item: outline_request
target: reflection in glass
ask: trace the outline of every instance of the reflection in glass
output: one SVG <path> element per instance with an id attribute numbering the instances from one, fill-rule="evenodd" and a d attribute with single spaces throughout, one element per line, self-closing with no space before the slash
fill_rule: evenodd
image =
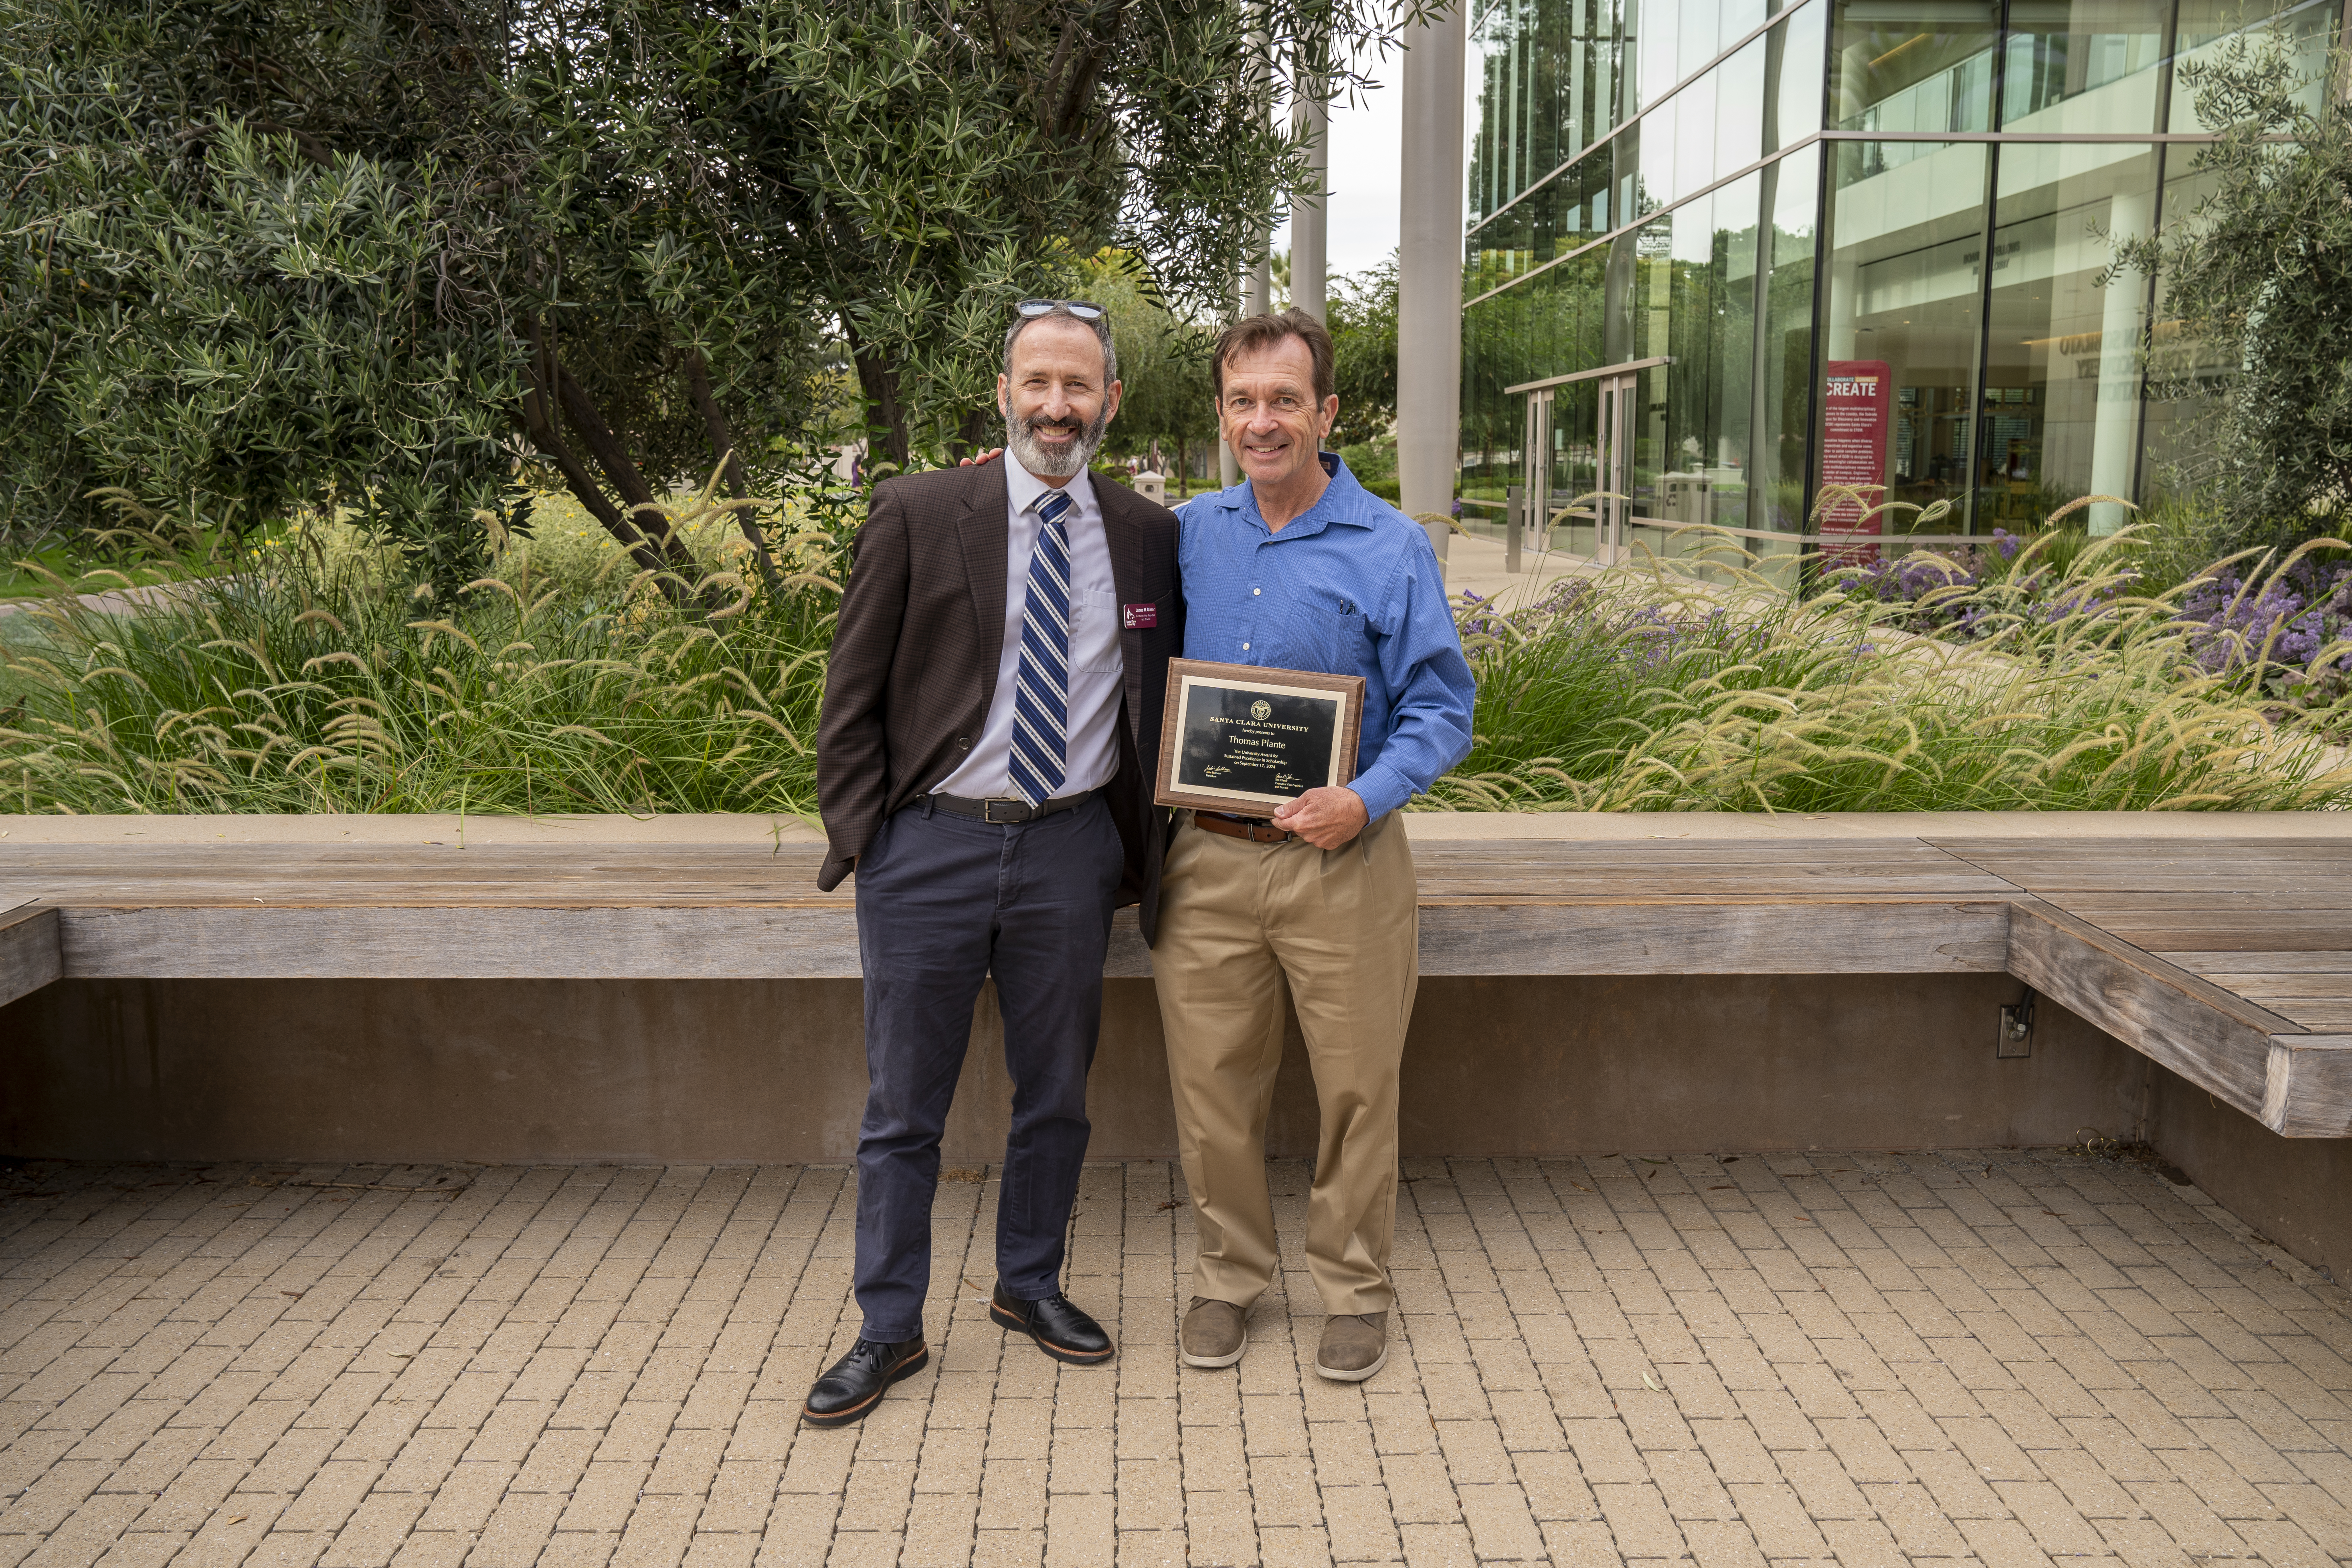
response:
<path id="1" fill-rule="evenodd" d="M 1544 488 L 1546 532 L 1536 537 L 1537 546 L 1588 558 L 1596 554 L 1600 542 L 1597 496 L 1602 486 L 1598 468 L 1597 436 L 1601 383 L 1589 380 L 1558 387 L 1543 414 L 1547 469 Z"/>
<path id="2" fill-rule="evenodd" d="M 1762 208 L 1769 216 L 1754 358 L 1756 408 L 1751 427 L 1760 436 L 1751 446 L 1749 526 L 1792 533 L 1802 531 L 1806 515 L 1805 487 L 1812 353 L 1816 220 L 1822 152 L 1815 148 L 1779 161 L 1760 173 Z"/>
<path id="3" fill-rule="evenodd" d="M 1612 142 L 1617 173 L 1618 222 L 1622 224 L 1658 211 L 1674 198 L 1676 119 L 1672 106 L 1665 106 L 1648 113 L 1618 133 Z"/>
<path id="4" fill-rule="evenodd" d="M 1676 95 L 1670 107 L 1675 121 L 1675 162 L 1668 201 L 1676 200 L 1700 189 L 1727 170 L 1715 160 L 1717 118 L 1717 91 L 1721 77 L 1720 69 Z"/>
<path id="5" fill-rule="evenodd" d="M 1831 46 L 1831 123 L 1849 132 L 1948 133 L 1985 132 L 1990 125 L 1999 8 L 1989 0 L 1837 0 Z M 1870 142 L 1868 174 L 1895 167 L 1927 154 L 1929 143 Z"/>
<path id="6" fill-rule="evenodd" d="M 1463 326 L 1464 396 L 1462 409 L 1463 496 L 1500 505 L 1506 486 L 1520 482 L 1525 394 L 1509 394 L 1507 388 L 1609 363 L 1603 356 L 1609 247 L 1572 258 L 1518 286 L 1472 305 L 1465 311 Z"/>
<path id="7" fill-rule="evenodd" d="M 1484 497 L 1536 476 L 1568 495 L 1589 462 L 1594 389 L 1556 392 L 1534 452 L 1528 397 L 1505 387 L 1664 354 L 1673 363 L 1641 374 L 1628 413 L 1640 513 L 1798 531 L 1825 458 L 1832 367 L 1841 366 L 1839 456 L 1910 507 L 1951 503 L 1935 532 L 2026 525 L 2070 496 L 2145 492 L 2167 462 L 2196 449 L 2211 365 L 2199 363 L 2139 278 L 2097 287 L 2112 234 L 2181 220 L 2194 206 L 2193 147 L 2042 139 L 2203 131 L 2180 68 L 2211 58 L 2235 31 L 2252 28 L 2281 39 L 2314 105 L 2342 0 L 1479 0 L 1471 31 L 1478 110 L 1469 170 L 1463 407 L 1465 494 Z M 1781 158 L 1717 191 L 1710 186 L 1826 129 L 1855 137 Z M 1708 66 L 1769 12 L 1786 15 L 1733 57 Z M 2102 502 L 2087 520 L 2105 531 L 2127 514 Z M 2178 383 L 2186 399 L 2147 403 L 2146 390 Z"/>
<path id="8" fill-rule="evenodd" d="M 1810 4 L 1652 112 L 1480 219 L 1480 205 L 1509 184 L 1498 162 L 1505 142 L 1482 129 L 1471 160 L 1472 193 L 1473 220 L 1465 257 L 1464 297 L 1466 300 L 1532 271 L 1643 214 L 1654 213 L 1818 129 L 1820 96 L 1817 78 L 1823 6 Z M 1508 98 L 1507 88 L 1487 83 L 1488 97 Z M 1809 91 L 1791 85 L 1801 79 L 1813 82 Z M 1491 105 L 1482 113 L 1491 127 Z"/>
<path id="9" fill-rule="evenodd" d="M 1708 79 L 1694 85 L 1687 92 L 1707 103 L 1712 120 L 1713 141 L 1711 163 L 1693 189 L 1755 163 L 1766 151 L 1763 142 L 1767 121 L 1765 88 L 1769 38 L 1758 38 L 1717 68 Z"/>
<path id="10" fill-rule="evenodd" d="M 2020 132 L 2146 132 L 2154 128 L 2164 29 L 2170 0 L 2011 0 L 2002 75 L 2001 127 Z"/>
<path id="11" fill-rule="evenodd" d="M 1475 13 L 1468 34 L 1470 84 L 1476 96 L 1477 119 L 1471 141 L 1465 185 L 1466 214 L 1473 223 L 1493 215 L 1612 129 L 1619 121 L 1621 57 L 1630 47 L 1633 0 L 1491 0 Z"/>
<path id="12" fill-rule="evenodd" d="M 1767 153 L 1784 148 L 1822 129 L 1823 106 L 1822 75 L 1825 55 L 1827 0 L 1814 0 L 1778 25 L 1767 36 L 1771 47 L 1768 52 L 1765 93 L 1771 117 L 1763 149 Z"/>
<path id="13" fill-rule="evenodd" d="M 2139 473 L 2143 506 L 2151 496 L 2195 489 L 2194 477 L 2205 472 L 2213 457 L 2212 442 L 2220 393 L 2231 363 L 2216 345 L 2183 335 L 2178 318 L 2166 306 L 2168 278 L 2158 274 L 2153 324 L 2147 335 L 2147 390 Z M 2177 146 L 2164 151 L 2166 168 L 2159 217 L 2166 231 L 2192 220 L 2200 202 L 2218 183 L 2211 174 L 2196 170 L 2194 146 Z"/>
<path id="14" fill-rule="evenodd" d="M 2000 149 L 1987 352 L 1979 439 L 1977 527 L 2030 528 L 2068 501 L 2085 494 L 2133 497 L 2141 384 L 2139 353 L 2147 286 L 2145 276 L 2126 273 L 2098 288 L 2114 252 L 2109 236 L 2145 236 L 2154 220 L 2158 153 L 2150 147 L 2101 143 L 2006 143 Z M 2103 502 L 2091 508 L 2091 530 L 2106 533 L 2122 525 L 2126 509 Z"/>
<path id="15" fill-rule="evenodd" d="M 1629 16 L 1635 16 L 1638 24 L 1628 32 L 1638 36 L 1639 47 L 1633 52 L 1630 88 L 1633 100 L 1625 107 L 1628 118 L 1663 100 L 1681 75 L 1682 40 L 1676 0 L 1625 0 Z M 1693 53 L 1693 65 L 1704 61 L 1705 53 Z"/>
<path id="16" fill-rule="evenodd" d="M 1824 379 L 1813 386 L 1817 429 L 1826 416 L 1826 381 L 1841 366 L 1885 366 L 1894 402 L 1874 452 L 1843 448 L 1829 466 L 1816 454 L 1817 468 L 1829 478 L 1885 486 L 1881 498 L 1921 508 L 1944 500 L 1953 509 L 1943 520 L 1923 525 L 1930 532 L 1961 532 L 1970 489 L 1980 309 L 1987 148 L 1985 143 L 1925 143 L 1906 166 L 1893 170 L 1859 142 L 1835 146 L 1822 346 Z M 2012 267 L 2023 239 L 2013 237 L 1993 261 L 1996 280 Z M 1906 510 L 1888 514 L 1886 532 L 1905 527 Z"/>
<path id="17" fill-rule="evenodd" d="M 1748 527 L 1748 467 L 1755 335 L 1757 223 L 1760 180 L 1753 174 L 1680 208 L 1671 216 L 1666 265 L 1666 322 L 1662 350 L 1674 363 L 1652 374 L 1643 409 L 1658 424 L 1654 489 L 1641 500 L 1636 513 L 1670 521 Z"/>
<path id="18" fill-rule="evenodd" d="M 2301 4 L 2280 4 L 2278 0 L 2180 0 L 2174 54 L 2175 77 L 2170 94 L 2169 130 L 2180 132 L 2210 131 L 2196 110 L 2194 84 L 2181 79 L 2180 68 L 2211 57 L 2230 35 L 2241 30 L 2273 32 L 2289 45 L 2289 70 L 2302 82 L 2299 97 L 2307 108 L 2317 109 L 2324 89 L 2326 51 L 2337 13 L 2330 0 L 2302 0 Z"/>
<path id="19" fill-rule="evenodd" d="M 1464 298 L 1471 300 L 1608 233 L 1611 226 L 1612 146 L 1592 153 L 1473 232 L 1465 253 Z"/>

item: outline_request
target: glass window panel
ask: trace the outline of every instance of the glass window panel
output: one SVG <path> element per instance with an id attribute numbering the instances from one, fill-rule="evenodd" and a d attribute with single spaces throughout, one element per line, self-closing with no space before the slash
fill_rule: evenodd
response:
<path id="1" fill-rule="evenodd" d="M 2212 458 L 2211 438 L 2221 384 L 2231 366 L 2210 345 L 2181 336 L 2178 319 L 2166 307 L 2167 277 L 2158 274 L 2154 326 L 2148 336 L 2147 401 L 2143 412 L 2143 447 L 2138 471 L 2143 505 L 2164 494 L 2194 490 Z M 2196 170 L 2196 146 L 2178 145 L 2162 151 L 2167 168 L 2158 220 L 2170 232 L 2192 219 L 2200 201 L 2216 184 L 2211 175 Z"/>
<path id="2" fill-rule="evenodd" d="M 1828 418 L 1828 384 L 1881 374 L 1891 384 L 1890 410 L 1874 435 L 1835 438 L 1825 429 L 1817 460 L 1822 479 L 1885 486 L 1878 498 L 1917 509 L 1948 501 L 1948 515 L 1916 525 L 1935 532 L 1962 531 L 1970 489 L 1979 331 L 1987 147 L 1985 143 L 1914 143 L 1925 151 L 1899 168 L 1889 168 L 1867 142 L 1837 144 L 1827 257 L 1830 271 L 1823 314 L 1822 375 L 1816 380 L 1817 428 Z M 1883 531 L 1907 530 L 1916 514 L 1905 509 L 1887 515 Z M 1839 515 L 1825 510 L 1824 524 L 1835 529 Z"/>
<path id="3" fill-rule="evenodd" d="M 2300 97 L 2307 108 L 2317 109 L 2325 81 L 2326 47 L 2333 35 L 2336 13 L 2333 0 L 2305 0 L 2300 5 L 2280 5 L 2277 0 L 2180 0 L 2174 58 L 2176 75 L 2170 92 L 2169 129 L 2181 133 L 2210 130 L 2197 111 L 2195 84 L 2179 78 L 2179 66 L 2210 57 L 2232 33 L 2242 30 L 2276 31 L 2290 43 L 2290 68 L 2304 83 Z"/>
<path id="4" fill-rule="evenodd" d="M 1695 84 L 1689 92 L 1706 94 L 1714 106 L 1715 142 L 1710 179 L 1718 178 L 1753 163 L 1763 154 L 1762 138 L 1765 127 L 1765 83 L 1769 39 L 1759 37 L 1718 67 L 1708 80 Z"/>
<path id="5" fill-rule="evenodd" d="M 1549 533 L 1537 542 L 1552 549 L 1588 558 L 1597 552 L 1598 531 L 1593 503 L 1601 486 L 1597 463 L 1598 380 L 1563 385 L 1554 394 L 1550 413 L 1545 479 Z"/>
<path id="6" fill-rule="evenodd" d="M 1635 34 L 1637 0 L 1590 0 L 1604 21 L 1600 30 L 1609 40 L 1605 106 L 1599 117 L 1603 124 L 1593 139 L 1632 117 L 1638 108 L 1638 92 L 1634 83 L 1639 54 Z"/>
<path id="7" fill-rule="evenodd" d="M 1593 363 L 1601 365 L 1624 363 L 1642 355 L 1636 346 L 1635 305 L 1639 278 L 1637 251 L 1640 231 L 1630 230 L 1618 235 L 1600 254 L 1606 256 L 1602 284 L 1601 323 L 1602 336 L 1601 357 Z"/>
<path id="8" fill-rule="evenodd" d="M 1533 201 L 1525 201 L 1476 229 L 1470 237 L 1465 258 L 1464 299 L 1471 299 L 1531 269 L 1535 264 L 1533 253 Z"/>
<path id="9" fill-rule="evenodd" d="M 1675 0 L 1677 60 L 1675 79 L 1678 81 L 1703 68 L 1719 50 L 1719 34 L 1724 6 L 1723 0 Z"/>
<path id="10" fill-rule="evenodd" d="M 1480 10 L 1469 31 L 1470 72 L 1477 110 L 1465 184 L 1467 214 L 1474 222 L 1496 211 L 1524 191 L 1536 174 L 1549 171 L 1551 162 L 1530 171 L 1544 152 L 1538 143 L 1555 141 L 1559 119 L 1553 105 L 1536 102 L 1536 90 L 1548 56 L 1538 5 L 1528 0 L 1496 0 Z"/>
<path id="11" fill-rule="evenodd" d="M 1475 103 L 1465 178 L 1465 211 L 1474 225 L 1498 211 L 1601 137 L 1614 124 L 1618 47 L 1615 0 L 1488 0 L 1469 27 L 1466 88 Z"/>
<path id="12" fill-rule="evenodd" d="M 1662 217 L 1622 237 L 1612 244 L 1604 305 L 1605 363 L 1617 363 L 1670 353 L 1674 283 L 1673 217 Z M 1652 516 L 1661 474 L 1668 465 L 1664 384 L 1654 374 L 1644 374 L 1629 424 L 1628 482 L 1633 515 Z"/>
<path id="13" fill-rule="evenodd" d="M 1716 163 L 1717 103 L 1713 76 L 1690 85 L 1675 96 L 1672 107 L 1675 121 L 1675 157 L 1672 200 L 1701 189 L 1725 171 Z"/>
<path id="14" fill-rule="evenodd" d="M 2127 273 L 2104 289 L 2095 285 L 2114 254 L 2107 234 L 2145 236 L 2154 221 L 2158 159 L 2152 147 L 2096 143 L 2005 143 L 2000 150 L 1978 467 L 1977 528 L 2036 526 L 2063 503 L 2088 493 L 2134 499 L 2140 388 L 2138 344 L 2145 316 L 2146 279 Z M 2121 523 L 2124 508 L 2095 506 L 2092 525 L 2106 532 Z"/>
<path id="15" fill-rule="evenodd" d="M 1833 0 L 1831 94 L 1833 124 L 1847 131 L 1949 133 L 1989 130 L 1999 8 L 1989 0 Z"/>
<path id="16" fill-rule="evenodd" d="M 1462 433 L 1465 496 L 1499 504 L 1508 485 L 1527 483 L 1528 457 L 1524 451 L 1527 393 L 1510 394 L 1506 388 L 1603 364 L 1611 250 L 1603 247 L 1574 258 L 1467 309 L 1464 314 Z M 1590 458 L 1591 420 L 1578 425 L 1569 416 L 1565 392 L 1553 424 L 1563 445 L 1535 457 L 1538 462 L 1570 462 L 1572 444 L 1580 441 Z M 1559 485 L 1574 478 L 1564 470 L 1552 476 L 1556 500 L 1581 493 L 1591 486 L 1560 492 Z M 1591 552 L 1590 523 L 1581 552 Z"/>
<path id="17" fill-rule="evenodd" d="M 1671 355 L 1672 363 L 1645 374 L 1634 451 L 1640 487 L 1635 514 L 1666 523 L 1747 527 L 1748 437 L 1755 338 L 1755 271 L 1759 179 L 1753 174 L 1683 206 L 1644 233 L 1663 254 L 1643 260 L 1654 322 L 1658 297 L 1664 303 L 1664 340 L 1654 338 L 1644 350 Z M 1698 540 L 1662 536 L 1645 541 L 1654 550 L 1683 554 L 1703 546 Z"/>
<path id="18" fill-rule="evenodd" d="M 1675 122 L 1673 113 L 1653 111 L 1618 133 L 1612 142 L 1617 178 L 1617 199 L 1612 205 L 1612 219 L 1621 225 L 1662 208 L 1669 200 L 1674 180 Z"/>
<path id="19" fill-rule="evenodd" d="M 2021 132 L 2147 132 L 2154 127 L 2168 0 L 2011 0 L 2004 60 L 2001 121 L 2003 129 Z"/>
<path id="20" fill-rule="evenodd" d="M 1718 20 L 1714 52 L 1718 53 L 1733 45 L 1765 21 L 1768 14 L 1765 0 L 1708 0 L 1709 7 L 1717 13 Z"/>
<path id="21" fill-rule="evenodd" d="M 1769 214 L 1769 234 L 1760 258 L 1767 268 L 1761 289 L 1761 319 L 1758 328 L 1755 428 L 1764 434 L 1752 453 L 1750 526 L 1791 533 L 1803 532 L 1806 513 L 1805 487 L 1812 353 L 1816 228 L 1822 148 L 1815 147 L 1780 160 L 1761 171 L 1761 208 Z"/>
<path id="22" fill-rule="evenodd" d="M 1590 145 L 1620 123 L 1627 111 L 1627 100 L 1633 95 L 1627 81 L 1634 62 L 1630 28 L 1633 18 L 1627 9 L 1633 0 L 1577 0 L 1591 45 L 1586 57 L 1591 63 L 1587 77 L 1590 83 L 1590 110 L 1579 123 L 1583 129 L 1581 145 Z"/>
<path id="23" fill-rule="evenodd" d="M 1488 503 L 1501 504 L 1507 486 L 1520 482 L 1516 474 L 1521 460 L 1520 397 L 1507 395 L 1503 389 L 1527 378 L 1514 374 L 1523 354 L 1521 325 L 1511 319 L 1516 300 L 1507 294 L 1466 307 L 1462 322 L 1461 477 L 1459 492 L 1465 501 L 1465 521 L 1498 515 Z"/>
<path id="24" fill-rule="evenodd" d="M 1626 108 L 1628 117 L 1663 100 L 1678 78 L 1679 29 L 1676 0 L 1624 0 L 1627 16 L 1632 19 L 1628 32 L 1639 41 L 1631 66 L 1635 100 Z"/>
<path id="25" fill-rule="evenodd" d="M 1503 172 L 1513 157 L 1507 143 L 1513 130 L 1507 106 L 1510 79 L 1509 59 L 1514 48 L 1516 6 L 1507 2 L 1486 5 L 1469 26 L 1467 38 L 1469 89 L 1477 106 L 1476 128 L 1473 132 L 1465 182 L 1465 205 L 1467 217 L 1474 222 L 1497 210 L 1513 195 Z"/>
<path id="26" fill-rule="evenodd" d="M 1770 114 L 1764 131 L 1763 151 L 1769 153 L 1822 129 L 1823 51 L 1827 0 L 1817 0 L 1774 27 L 1768 37 L 1763 93 Z"/>

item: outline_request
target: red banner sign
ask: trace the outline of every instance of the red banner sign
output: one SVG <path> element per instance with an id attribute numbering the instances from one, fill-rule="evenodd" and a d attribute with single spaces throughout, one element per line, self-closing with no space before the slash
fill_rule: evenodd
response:
<path id="1" fill-rule="evenodd" d="M 1883 515 L 1864 515 L 1883 500 L 1894 389 L 1888 364 L 1879 361 L 1832 361 L 1827 363 L 1823 407 L 1822 483 L 1854 487 L 1864 499 L 1862 502 L 1840 495 L 1821 507 L 1819 523 L 1824 558 L 1833 563 L 1856 563 L 1875 558 L 1874 546 L 1838 544 L 1840 541 L 1874 537 L 1883 532 Z"/>

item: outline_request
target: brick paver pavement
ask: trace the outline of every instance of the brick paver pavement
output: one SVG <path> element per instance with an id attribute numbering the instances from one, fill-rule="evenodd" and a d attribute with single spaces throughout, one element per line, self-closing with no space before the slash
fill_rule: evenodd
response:
<path id="1" fill-rule="evenodd" d="M 1178 1175 L 1161 1162 L 1089 1167 L 1075 1226 L 1070 1291 L 1122 1338 L 1109 1368 L 1063 1369 L 986 1321 L 994 1189 L 978 1172 L 949 1172 L 940 1189 L 934 1363 L 851 1430 L 801 1431 L 794 1417 L 808 1381 L 856 1332 L 847 1298 L 855 1186 L 828 1167 L 341 1168 L 17 1165 L 0 1176 L 0 1564 L 654 1564 L 1656 1562 L 2322 1563 L 2352 1559 L 2352 1319 L 2344 1292 L 2291 1263 L 2200 1194 L 2142 1166 L 2011 1152 L 1412 1162 L 1396 1247 L 1402 1327 L 1385 1372 L 1362 1387 L 1323 1384 L 1309 1368 L 1319 1317 L 1299 1260 L 1252 1318 L 1253 1350 L 1236 1370 L 1182 1371 L 1171 1349 L 1192 1229 Z M 1307 1173 L 1278 1168 L 1279 1219 L 1296 1237 Z"/>

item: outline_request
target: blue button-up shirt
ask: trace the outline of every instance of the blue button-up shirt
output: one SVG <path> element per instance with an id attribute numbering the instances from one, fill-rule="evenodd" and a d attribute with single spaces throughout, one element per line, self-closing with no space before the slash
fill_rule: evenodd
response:
<path id="1" fill-rule="evenodd" d="M 1438 561 L 1423 528 L 1363 489 L 1334 454 L 1321 454 L 1331 481 L 1314 507 L 1276 531 L 1267 529 L 1248 480 L 1181 507 L 1181 565 L 1186 608 L 1185 656 L 1195 659 L 1363 676 L 1367 683 L 1355 789 L 1374 820 L 1426 789 L 1465 755 L 1471 744 L 1475 679 L 1463 654 Z"/>

